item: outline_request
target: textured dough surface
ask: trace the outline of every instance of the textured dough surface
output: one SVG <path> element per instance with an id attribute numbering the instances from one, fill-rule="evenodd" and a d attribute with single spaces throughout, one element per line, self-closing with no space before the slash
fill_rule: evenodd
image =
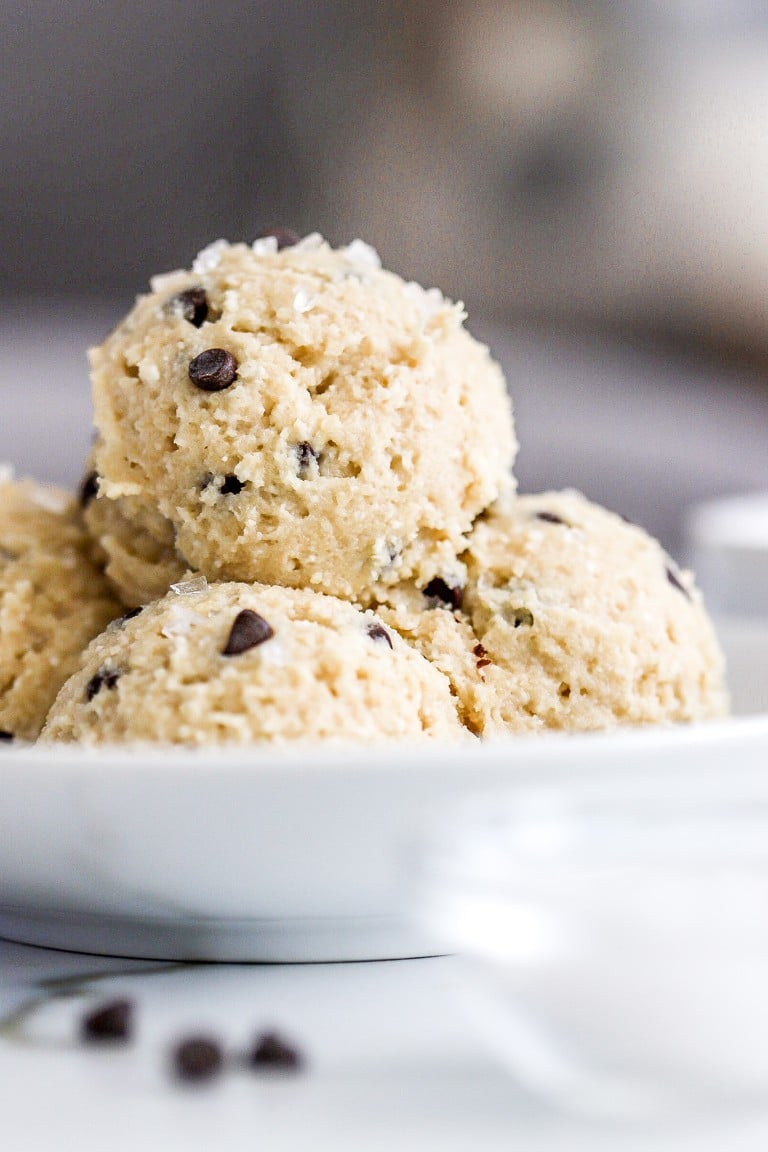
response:
<path id="1" fill-rule="evenodd" d="M 187 567 L 175 552 L 173 526 L 150 507 L 130 496 L 111 501 L 97 494 L 84 510 L 84 520 L 94 540 L 98 542 L 106 576 L 123 603 L 130 608 L 140 606 L 165 595 L 171 584 L 182 579 Z"/>
<path id="2" fill-rule="evenodd" d="M 376 610 L 388 627 L 397 632 L 445 675 L 452 687 L 461 720 L 470 731 L 486 738 L 516 731 L 497 717 L 496 700 L 504 698 L 508 676 L 504 670 L 485 662 L 483 649 L 463 613 L 443 607 L 429 607 L 422 603 L 408 605 L 396 594 L 392 599 L 396 604 L 380 605 Z"/>
<path id="3" fill-rule="evenodd" d="M 0 729 L 22 740 L 35 740 L 58 690 L 75 668 L 85 646 L 122 610 L 91 558 L 91 543 L 83 527 L 77 502 L 68 492 L 26 480 L 14 482 L 5 471 L 0 478 Z"/>
<path id="4" fill-rule="evenodd" d="M 691 573 L 679 571 L 657 542 L 643 530 L 571 491 L 522 496 L 501 502 L 477 523 L 463 558 L 468 570 L 460 612 L 434 606 L 413 591 L 390 595 L 390 607 L 379 609 L 384 619 L 448 676 L 459 700 L 463 719 L 473 731 L 486 737 L 545 729 L 594 730 L 619 726 L 695 721 L 723 716 L 729 710 L 722 653 Z"/>
<path id="5" fill-rule="evenodd" d="M 265 240 L 252 247 L 219 243 L 202 253 L 191 270 L 160 276 L 116 331 L 91 354 L 95 421 L 102 441 L 95 447 L 101 497 L 122 502 L 119 515 L 131 521 L 158 515 L 170 524 L 181 565 L 215 580 L 255 581 L 310 588 L 366 603 L 375 599 L 374 589 L 408 579 L 423 583 L 453 564 L 476 515 L 514 483 L 511 472 L 517 445 L 503 375 L 486 350 L 464 330 L 461 307 L 381 269 L 374 252 L 359 242 L 335 251 L 315 236 L 277 252 Z M 236 358 L 236 380 L 218 392 L 204 391 L 189 380 L 190 361 L 210 349 L 220 349 Z M 106 532 L 102 540 L 128 601 L 138 601 L 149 584 L 142 575 L 133 590 L 117 534 Z M 194 289 L 205 290 L 205 320 L 184 311 L 177 294 Z"/>
<path id="6" fill-rule="evenodd" d="M 342 601 L 309 591 L 225 582 L 183 595 L 172 592 L 130 619 L 118 622 L 90 645 L 76 674 L 64 685 L 50 713 L 42 740 L 88 743 L 144 741 L 191 745 L 258 742 L 319 741 L 373 742 L 471 739 L 459 721 L 447 679 L 373 615 Z M 275 635 L 249 650 L 230 656 L 223 654 L 235 620 L 243 610 L 253 611 L 266 620 Z"/>

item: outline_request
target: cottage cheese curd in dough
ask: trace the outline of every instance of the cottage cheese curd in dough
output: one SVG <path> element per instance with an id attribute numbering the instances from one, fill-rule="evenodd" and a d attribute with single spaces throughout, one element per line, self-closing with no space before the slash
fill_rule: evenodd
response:
<path id="1" fill-rule="evenodd" d="M 572 491 L 524 496 L 499 504 L 477 523 L 463 559 L 467 568 L 466 587 L 429 596 L 415 590 L 394 592 L 380 615 L 451 679 L 466 724 L 484 737 L 547 729 L 590 730 L 615 726 L 702 720 L 726 714 L 728 705 L 722 653 L 690 572 L 680 572 L 650 535 Z"/>
<path id="2" fill-rule="evenodd" d="M 109 339 L 91 354 L 100 498 L 120 503 L 119 518 L 136 523 L 155 515 L 170 526 L 179 563 L 214 580 L 243 580 L 310 588 L 369 604 L 377 590 L 410 578 L 422 584 L 453 565 L 476 515 L 514 483 L 510 471 L 516 448 L 509 401 L 500 369 L 463 327 L 461 308 L 380 268 L 375 252 L 359 241 L 334 251 L 317 236 L 281 249 L 272 236 L 250 245 L 217 243 L 201 254 L 191 270 L 161 276 Z M 132 589 L 119 532 L 106 530 L 100 537 L 123 593 L 130 601 L 144 599 L 156 586 L 141 575 Z"/>
<path id="3" fill-rule="evenodd" d="M 43 486 L 28 480 L 14 482 L 9 468 L 0 474 L 0 727 L 4 740 L 13 737 L 29 741 L 36 738 L 59 688 L 75 668 L 83 649 L 121 610 L 91 558 L 91 545 L 80 519 L 80 511 L 74 498 L 61 489 Z"/>
<path id="4" fill-rule="evenodd" d="M 146 741 L 193 745 L 229 743 L 308 741 L 458 741 L 471 739 L 459 721 L 447 678 L 371 613 L 313 591 L 230 583 L 209 585 L 200 577 L 184 583 L 131 618 L 117 622 L 91 644 L 78 669 L 62 689 L 51 711 L 41 739 L 88 743 Z"/>

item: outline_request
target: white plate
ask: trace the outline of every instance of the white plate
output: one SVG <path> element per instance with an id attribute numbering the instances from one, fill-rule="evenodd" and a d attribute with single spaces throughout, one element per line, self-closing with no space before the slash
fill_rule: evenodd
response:
<path id="1" fill-rule="evenodd" d="M 86 751 L 72 747 L 9 749 L 0 753 L 0 935 L 29 943 L 109 954 L 172 959 L 303 961 L 391 958 L 440 952 L 443 941 L 418 934 L 407 919 L 408 883 L 425 828 L 447 802 L 513 781 L 603 767 L 619 772 L 644 766 L 657 773 L 684 760 L 710 771 L 726 770 L 734 762 L 768 764 L 768 628 L 745 635 L 725 634 L 735 682 L 749 689 L 745 707 L 763 714 L 713 724 L 582 736 L 542 736 L 472 750 L 346 749 L 333 751 L 302 748 L 279 754 L 267 750 L 153 751 Z"/>

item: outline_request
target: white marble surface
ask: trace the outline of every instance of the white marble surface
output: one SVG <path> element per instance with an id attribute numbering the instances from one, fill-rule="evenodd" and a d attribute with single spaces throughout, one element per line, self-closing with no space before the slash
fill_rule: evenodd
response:
<path id="1" fill-rule="evenodd" d="M 12 1152 L 117 1152 L 145 1147 L 165 1151 L 264 1149 L 274 1152 L 385 1152 L 502 1152 L 516 1146 L 530 1152 L 727 1152 L 762 1152 L 768 1141 L 768 1115 L 728 1121 L 710 1117 L 666 1129 L 599 1126 L 552 1113 L 522 1093 L 486 1051 L 464 1019 L 456 995 L 454 962 L 451 958 L 364 964 L 281 966 L 181 966 L 114 960 L 53 952 L 0 942 L 0 1141 Z M 300 1074 L 270 1077 L 233 1067 L 214 1082 L 194 1087 L 177 1083 L 168 1069 L 173 1042 L 192 1031 L 209 1030 L 236 1053 L 264 1026 L 278 1026 L 298 1042 L 308 1057 L 308 1067 Z M 77 1038 L 81 1015 L 98 1002 L 115 996 L 131 996 L 136 1006 L 136 1034 L 131 1044 L 113 1049 L 86 1046 Z"/>

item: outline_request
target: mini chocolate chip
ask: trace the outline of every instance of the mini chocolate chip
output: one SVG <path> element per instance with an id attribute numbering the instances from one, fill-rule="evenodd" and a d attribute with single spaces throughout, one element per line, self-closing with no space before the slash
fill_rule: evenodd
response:
<path id="1" fill-rule="evenodd" d="M 262 239 L 270 237 L 274 237 L 277 241 L 278 250 L 293 246 L 299 242 L 300 238 L 299 234 L 289 228 L 278 226 L 259 233 L 256 239 Z"/>
<path id="2" fill-rule="evenodd" d="M 307 472 L 313 460 L 319 463 L 320 455 L 309 442 L 304 441 L 295 445 L 295 450 L 297 458 L 298 473 L 301 476 Z"/>
<path id="3" fill-rule="evenodd" d="M 210 1037 L 194 1036 L 181 1041 L 176 1047 L 173 1055 L 175 1072 L 180 1079 L 191 1081 L 199 1081 L 212 1078 L 221 1072 L 224 1061 L 221 1045 Z"/>
<path id="4" fill-rule="evenodd" d="M 487 657 L 487 651 L 479 641 L 473 648 L 473 653 L 476 658 L 476 665 L 479 670 L 493 662 Z"/>
<path id="5" fill-rule="evenodd" d="M 131 1038 L 133 1009 L 132 1003 L 126 999 L 120 999 L 103 1004 L 89 1014 L 83 1019 L 81 1027 L 81 1035 L 86 1041 L 109 1042 L 125 1042 Z"/>
<path id="6" fill-rule="evenodd" d="M 126 623 L 139 615 L 143 612 L 143 605 L 130 610 L 120 617 L 119 622 L 121 625 Z"/>
<path id="7" fill-rule="evenodd" d="M 508 614 L 505 613 L 515 629 L 522 626 L 529 627 L 534 625 L 534 617 L 532 613 L 528 608 L 521 607 L 511 609 Z"/>
<path id="8" fill-rule="evenodd" d="M 97 672 L 89 681 L 86 687 L 85 693 L 87 702 L 91 702 L 101 690 L 104 687 L 110 690 L 114 689 L 120 677 L 120 673 L 116 670 L 105 668 L 101 668 Z"/>
<path id="9" fill-rule="evenodd" d="M 286 1071 L 298 1071 L 305 1065 L 305 1059 L 301 1052 L 275 1032 L 268 1032 L 258 1038 L 249 1056 L 248 1061 L 251 1066 L 255 1068 L 272 1069 Z"/>
<path id="10" fill-rule="evenodd" d="M 455 610 L 461 609 L 463 598 L 463 589 L 460 585 L 450 586 L 446 581 L 439 577 L 434 577 L 422 591 L 424 596 L 430 599 L 440 601 Z"/>
<path id="11" fill-rule="evenodd" d="M 178 310 L 183 319 L 187 321 L 197 328 L 201 327 L 208 317 L 209 307 L 206 290 L 201 286 L 197 286 L 179 293 L 168 302 L 169 306 Z"/>
<path id="12" fill-rule="evenodd" d="M 387 630 L 380 623 L 369 623 L 366 629 L 367 634 L 373 641 L 383 641 L 387 643 L 391 649 L 394 648 L 391 637 Z"/>
<path id="13" fill-rule="evenodd" d="M 682 582 L 677 574 L 671 567 L 667 566 L 665 570 L 668 582 L 676 589 L 682 593 L 688 600 L 692 600 L 689 591 Z"/>
<path id="14" fill-rule="evenodd" d="M 14 734 L 6 730 L 0 730 L 0 743 L 10 743 L 14 741 Z"/>
<path id="15" fill-rule="evenodd" d="M 223 655 L 228 656 L 238 655 L 262 644 L 274 636 L 274 631 L 267 621 L 257 613 L 249 609 L 245 609 L 239 613 L 234 622 L 226 645 L 223 651 Z"/>
<path id="16" fill-rule="evenodd" d="M 79 489 L 79 500 L 81 508 L 85 508 L 98 496 L 99 486 L 99 477 L 97 471 L 91 471 L 84 476 Z"/>
<path id="17" fill-rule="evenodd" d="M 216 392 L 224 390 L 233 384 L 237 377 L 238 364 L 233 354 L 221 348 L 214 348 L 203 351 L 190 362 L 188 370 L 189 377 L 193 384 L 202 390 L 210 392 Z"/>
<path id="18" fill-rule="evenodd" d="M 535 513 L 535 519 L 555 525 L 562 525 L 567 526 L 567 522 L 559 516 L 551 512 L 545 510 Z"/>
<path id="19" fill-rule="evenodd" d="M 224 495 L 237 495 L 242 491 L 245 485 L 235 474 L 227 474 L 224 478 L 220 491 Z"/>

